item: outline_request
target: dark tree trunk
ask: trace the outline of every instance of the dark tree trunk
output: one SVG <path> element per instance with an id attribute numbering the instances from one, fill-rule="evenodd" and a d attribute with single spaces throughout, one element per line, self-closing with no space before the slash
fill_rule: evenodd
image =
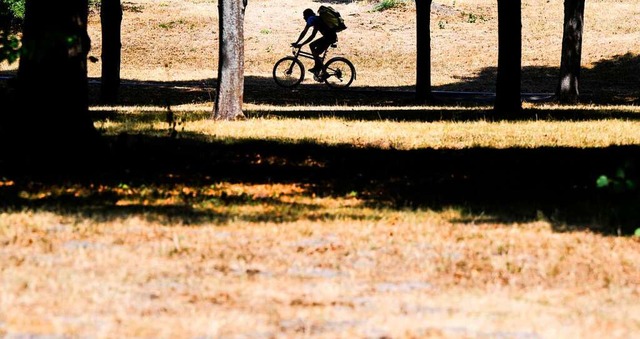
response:
<path id="1" fill-rule="evenodd" d="M 118 95 L 120 83 L 121 42 L 121 34 L 122 8 L 120 0 L 102 0 L 101 5 L 102 48 L 102 63 L 101 86 L 101 101 L 104 103 L 116 103 L 118 99 Z"/>
<path id="2" fill-rule="evenodd" d="M 578 102 L 579 98 L 579 80 L 581 65 L 582 31 L 583 32 L 585 0 L 564 0 L 564 21 L 561 62 L 560 69 L 559 81 L 556 93 L 557 98 L 560 103 L 574 104 Z"/>
<path id="3" fill-rule="evenodd" d="M 75 161 L 83 162 L 87 151 L 96 146 L 99 139 L 88 109 L 87 56 L 91 45 L 87 31 L 88 0 L 68 0 L 62 1 L 40 0 L 27 0 L 22 40 L 23 46 L 14 92 L 8 110 L 2 118 L 3 134 L 21 159 L 44 163 L 49 163 L 65 161 L 69 164 Z"/>
<path id="4" fill-rule="evenodd" d="M 496 92 L 496 98 L 494 108 L 494 113 L 498 116 L 508 116 L 520 112 L 522 108 L 521 99 L 521 56 L 522 52 L 521 41 L 521 0 L 498 0 L 498 62 Z"/>
<path id="5" fill-rule="evenodd" d="M 219 44 L 218 77 L 216 96 L 212 117 L 216 120 L 232 120 L 245 118 L 242 109 L 244 86 L 244 36 L 243 32 L 244 16 L 244 12 L 246 5 L 246 0 L 243 2 L 236 0 L 219 0 L 219 29 L 220 33 Z"/>
<path id="6" fill-rule="evenodd" d="M 416 79 L 416 99 L 420 102 L 427 102 L 432 99 L 431 84 L 431 73 L 430 18 L 430 12 L 432 0 L 416 0 L 416 18 L 417 42 Z"/>

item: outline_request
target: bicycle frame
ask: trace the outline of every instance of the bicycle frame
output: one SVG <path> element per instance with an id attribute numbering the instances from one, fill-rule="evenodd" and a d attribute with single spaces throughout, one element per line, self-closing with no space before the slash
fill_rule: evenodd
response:
<path id="1" fill-rule="evenodd" d="M 305 58 L 314 60 L 313 54 L 302 50 L 302 47 L 293 47 L 293 51 L 292 52 L 294 56 L 294 58 L 299 59 L 299 57 L 303 57 Z M 332 45 L 324 51 L 320 56 L 321 63 L 324 65 L 324 61 L 327 54 L 329 48 L 336 48 L 334 47 L 336 46 Z"/>

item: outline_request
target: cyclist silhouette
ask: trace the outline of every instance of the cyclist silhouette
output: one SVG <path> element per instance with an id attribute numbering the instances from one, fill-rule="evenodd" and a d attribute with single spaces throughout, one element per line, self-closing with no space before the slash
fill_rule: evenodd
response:
<path id="1" fill-rule="evenodd" d="M 337 42 L 337 35 L 335 31 L 328 27 L 320 17 L 316 15 L 312 9 L 307 8 L 303 12 L 303 17 L 306 23 L 305 27 L 298 38 L 296 42 L 292 43 L 292 47 L 301 47 L 308 43 L 314 39 L 319 30 L 322 36 L 310 44 L 310 49 L 314 58 L 315 64 L 313 68 L 309 69 L 309 71 L 317 75 L 322 71 L 323 67 L 320 55 L 325 51 L 334 43 Z M 307 35 L 309 28 L 313 28 L 311 35 L 303 42 L 299 42 Z"/>

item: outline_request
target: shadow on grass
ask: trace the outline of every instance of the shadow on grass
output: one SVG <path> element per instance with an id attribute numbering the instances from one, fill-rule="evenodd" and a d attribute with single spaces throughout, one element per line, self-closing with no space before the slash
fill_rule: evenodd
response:
<path id="1" fill-rule="evenodd" d="M 640 59 L 640 55 L 629 53 L 622 55 L 617 55 L 609 59 L 602 59 L 591 68 L 583 67 L 580 73 L 580 98 L 583 103 L 590 103 L 603 105 L 636 104 L 640 103 Z M 522 92 L 554 92 L 557 86 L 559 69 L 550 67 L 528 66 L 522 68 Z M 497 67 L 485 67 L 479 74 L 467 77 L 460 77 L 457 82 L 434 88 L 443 91 L 494 91 L 497 74 Z"/>
<path id="2" fill-rule="evenodd" d="M 278 87 L 270 76 L 246 76 L 244 102 L 250 104 L 282 106 L 411 106 L 417 105 L 413 86 L 369 86 L 358 79 L 351 88 L 340 90 L 329 89 L 325 84 L 306 82 L 293 90 Z M 581 69 L 580 89 L 582 102 L 603 105 L 640 104 L 640 72 L 636 72 L 640 65 L 640 56 L 628 53 L 597 62 L 594 67 Z M 137 106 L 161 106 L 197 103 L 213 104 L 216 79 L 209 78 L 184 81 L 139 81 L 122 79 L 119 104 Z M 479 74 L 459 78 L 457 82 L 440 86 L 433 86 L 434 99 L 429 105 L 492 107 L 494 98 L 496 71 L 496 67 L 485 67 Z M 551 100 L 550 93 L 554 93 L 558 79 L 558 69 L 553 67 L 529 67 L 522 68 L 522 92 L 524 101 L 545 102 Z M 99 105 L 99 79 L 90 79 L 90 102 L 94 105 Z M 15 75 L 15 71 L 2 71 L 0 74 L 5 80 L 0 80 L 0 90 L 7 78 Z"/>
<path id="3" fill-rule="evenodd" d="M 601 175 L 614 175 L 621 167 L 640 160 L 640 146 L 589 148 L 490 149 L 486 148 L 401 150 L 366 148 L 354 148 L 349 145 L 328 146 L 311 143 L 294 143 L 241 139 L 233 140 L 205 141 L 197 136 L 181 139 L 140 137 L 124 141 L 107 138 L 114 146 L 114 152 L 93 170 L 41 175 L 28 174 L 29 169 L 0 162 L 0 197 L 3 211 L 37 210 L 104 221 L 134 215 L 171 225 L 196 224 L 206 222 L 222 225 L 239 220 L 259 222 L 286 222 L 298 220 L 374 220 L 378 217 L 359 208 L 334 213 L 322 208 L 315 198 L 328 197 L 344 199 L 357 195 L 366 207 L 381 210 L 442 210 L 453 208 L 464 212 L 463 219 L 454 221 L 472 224 L 483 222 L 509 223 L 549 220 L 557 231 L 586 230 L 610 234 L 620 231 L 628 235 L 640 224 L 639 195 L 614 194 L 596 189 L 596 180 Z M 279 195 L 257 196 L 245 193 L 231 196 L 207 191 L 219 183 L 251 185 L 266 184 L 295 184 L 303 189 L 298 195 L 308 200 L 282 200 Z M 171 204 L 148 206 L 143 198 L 130 200 L 124 205 L 117 203 L 130 198 L 129 190 L 151 192 L 146 198 L 173 198 Z M 626 175 L 638 178 L 638 170 L 630 167 Z M 267 207 L 258 211 L 243 208 L 256 205 Z"/>
<path id="4" fill-rule="evenodd" d="M 480 220 L 505 223 L 549 219 L 557 230 L 584 229 L 611 234 L 619 228 L 627 234 L 640 225 L 639 195 L 599 191 L 594 184 L 600 175 L 614 175 L 622 166 L 640 161 L 640 146 L 591 148 L 485 149 L 442 150 L 426 149 L 409 151 L 353 148 L 349 145 L 326 146 L 309 143 L 287 143 L 252 140 L 207 140 L 203 136 L 182 134 L 180 139 L 144 137 L 105 138 L 112 147 L 110 153 L 93 171 L 53 172 L 48 175 L 30 174 L 30 168 L 0 159 L 0 198 L 2 209 L 10 211 L 33 209 L 102 220 L 137 214 L 169 224 L 211 222 L 223 224 L 237 220 L 284 222 L 303 219 L 323 220 L 339 217 L 342 221 L 374 218 L 357 209 L 337 216 L 324 213 L 318 204 L 284 203 L 277 197 L 227 197 L 220 195 L 179 195 L 178 203 L 161 206 L 147 206 L 144 201 L 131 201 L 125 206 L 117 204 L 127 195 L 114 188 L 187 187 L 203 189 L 222 182 L 248 184 L 287 183 L 305 187 L 302 195 L 343 198 L 355 194 L 368 206 L 379 209 L 461 209 L 469 218 L 459 221 L 471 223 Z M 467 121 L 485 119 L 493 97 L 483 92 L 455 94 L 444 93 L 492 90 L 488 84 L 494 76 L 492 69 L 488 68 L 476 78 L 465 79 L 454 85 L 440 87 L 442 103 L 450 105 L 466 104 L 474 108 L 430 109 L 426 105 L 416 109 L 411 87 L 354 88 L 344 91 L 327 90 L 324 85 L 305 85 L 294 91 L 277 88 L 271 78 L 247 77 L 245 102 L 277 106 L 380 106 L 364 110 L 337 109 L 294 111 L 277 108 L 273 111 L 247 111 L 250 116 L 313 118 L 328 116 L 354 120 L 436 121 Z M 629 71 L 639 65 L 639 56 L 624 55 L 583 71 L 583 94 L 591 80 L 598 92 L 593 94 L 594 102 L 625 103 L 638 102 L 638 73 Z M 172 82 L 123 82 L 122 104 L 150 106 L 211 102 L 213 79 L 198 81 Z M 545 110 L 533 108 L 512 119 L 598 120 L 615 118 L 637 120 L 637 115 L 620 110 L 601 112 L 578 110 Z M 105 110 L 92 113 L 95 119 L 154 121 L 167 118 L 163 113 L 144 113 L 125 117 Z M 555 83 L 554 69 L 546 68 L 525 68 L 523 79 L 539 76 L 538 88 Z M 254 203 L 270 206 L 268 212 L 252 213 L 232 208 L 217 210 L 215 206 L 232 207 Z M 45 194 L 60 189 L 60 185 L 81 188 L 86 194 Z M 632 169 L 627 174 L 639 179 L 638 169 Z M 94 80 L 91 87 L 94 100 L 98 86 Z M 203 119 L 207 114 L 195 114 L 190 119 Z M 110 188 L 101 192 L 97 187 Z"/>
<path id="5" fill-rule="evenodd" d="M 416 102 L 413 86 L 370 86 L 357 80 L 352 87 L 341 90 L 332 90 L 323 84 L 306 82 L 294 89 L 285 89 L 277 86 L 271 77 L 247 76 L 245 80 L 245 103 L 265 105 L 288 106 L 415 106 Z M 585 68 L 581 70 L 580 89 L 582 102 L 603 105 L 640 104 L 640 72 L 636 72 L 640 65 L 640 56 L 629 53 L 598 62 L 593 68 Z M 212 103 L 214 97 L 215 79 L 199 79 L 201 80 L 159 82 L 123 80 L 121 90 L 120 103 L 124 105 L 149 106 L 160 106 L 196 103 Z M 492 107 L 494 98 L 496 71 L 496 67 L 486 67 L 477 75 L 461 78 L 455 83 L 433 87 L 434 99 L 431 105 L 470 106 Z M 548 102 L 557 85 L 558 69 L 550 67 L 522 67 L 522 86 L 523 100 L 533 102 Z M 90 80 L 92 102 L 98 103 L 99 79 Z"/>

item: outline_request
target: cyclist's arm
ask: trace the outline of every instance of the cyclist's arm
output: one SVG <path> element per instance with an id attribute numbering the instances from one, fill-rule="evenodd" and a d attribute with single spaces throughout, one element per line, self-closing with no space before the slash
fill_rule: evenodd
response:
<path id="1" fill-rule="evenodd" d="M 297 45 L 304 37 L 307 33 L 310 26 L 305 26 L 305 27 L 301 33 L 300 34 L 298 38 L 294 44 L 293 42 L 293 45 Z"/>
<path id="2" fill-rule="evenodd" d="M 314 27 L 313 28 L 313 30 L 309 38 L 308 38 L 303 42 L 298 45 L 302 46 L 308 43 L 313 40 L 313 39 L 317 33 L 318 29 Z M 295 44 L 297 45 L 300 40 L 302 40 L 308 31 L 309 28 L 313 26 L 306 26 L 305 26 L 304 30 L 301 33 L 298 39 Z"/>
<path id="3" fill-rule="evenodd" d="M 313 40 L 316 35 L 318 31 L 318 30 L 315 26 L 311 34 L 301 45 L 304 45 L 308 43 Z M 304 29 L 306 29 L 310 26 L 308 26 Z"/>

